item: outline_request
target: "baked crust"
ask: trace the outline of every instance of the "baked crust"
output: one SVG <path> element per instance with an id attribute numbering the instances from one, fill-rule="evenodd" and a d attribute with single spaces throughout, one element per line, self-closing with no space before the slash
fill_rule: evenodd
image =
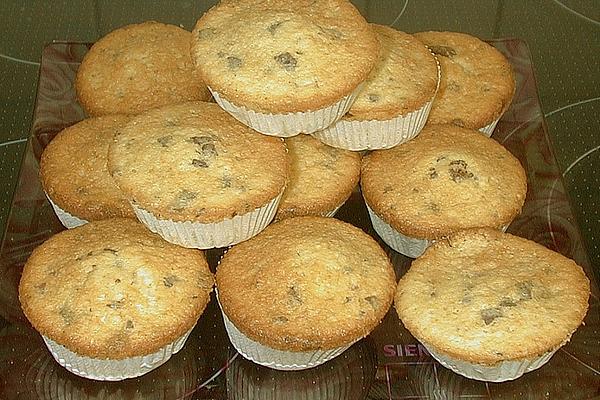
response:
<path id="1" fill-rule="evenodd" d="M 589 281 L 582 269 L 573 261 L 532 241 L 490 229 L 478 229 L 461 232 L 434 244 L 419 258 L 413 262 L 409 270 L 400 280 L 395 297 L 395 308 L 404 325 L 417 339 L 454 358 L 478 364 L 493 365 L 502 361 L 532 359 L 563 346 L 582 322 L 587 310 L 590 291 Z"/>
<path id="2" fill-rule="evenodd" d="M 347 200 L 358 183 L 360 174 L 360 153 L 339 149 L 326 145 L 309 135 L 298 135 L 285 140 L 290 160 L 290 178 L 281 200 L 275 219 L 279 220 L 290 217 L 308 215 L 321 215 L 334 210 Z"/>
<path id="3" fill-rule="evenodd" d="M 379 48 L 376 37 L 370 26 L 351 3 L 345 0 L 301 0 L 292 2 L 287 0 L 242 0 L 238 1 L 222 1 L 201 16 L 192 33 L 192 57 L 201 77 L 209 87 L 234 104 L 264 113 L 286 113 L 312 111 L 332 105 L 351 93 L 365 80 L 377 61 Z"/>
<path id="4" fill-rule="evenodd" d="M 289 162 L 283 139 L 263 135 L 243 125 L 213 103 L 190 102 L 155 109 L 137 116 L 121 129 L 110 147 L 108 167 L 110 173 L 124 194 L 132 203 L 162 219 L 208 223 L 218 222 L 236 215 L 241 215 L 263 206 L 276 197 L 283 191 L 287 182 Z"/>
<path id="5" fill-rule="evenodd" d="M 429 123 L 441 124 L 450 123 L 461 126 L 476 129 L 485 127 L 500 117 L 509 107 L 515 91 L 515 78 L 511 66 L 503 55 L 493 47 L 477 38 L 464 33 L 452 32 L 435 32 L 431 31 L 415 33 L 415 37 L 425 43 L 436 56 L 440 64 L 441 70 L 441 79 L 438 91 L 429 116 Z"/>
<path id="6" fill-rule="evenodd" d="M 276 349 L 292 351 L 305 351 L 334 348 L 349 344 L 365 336 L 378 325 L 390 307 L 395 287 L 394 271 L 385 253 L 373 239 L 356 227 L 333 218 L 317 217 L 298 217 L 284 220 L 271 225 L 254 238 L 234 246 L 224 255 L 217 269 L 216 279 L 220 304 L 225 314 L 242 333 L 260 343 Z"/>
<path id="7" fill-rule="evenodd" d="M 432 101 L 436 91 L 438 79 L 438 67 L 436 59 L 424 44 L 411 35 L 386 26 L 371 24 L 380 42 L 380 55 L 377 63 L 364 84 L 359 95 L 347 114 L 342 118 L 348 120 L 388 120 L 417 110 L 423 107 L 427 102 Z"/>
<path id="8" fill-rule="evenodd" d="M 374 151 L 363 158 L 361 174 L 361 187 L 365 201 L 378 216 L 402 234 L 419 239 L 436 239 L 466 228 L 483 227 L 501 228 L 509 224 L 520 211 L 524 203 L 527 189 L 526 174 L 519 161 L 500 144 L 477 131 L 452 125 L 427 125 L 415 139 L 391 149 Z"/>
<path id="9" fill-rule="evenodd" d="M 40 161 L 40 179 L 44 190 L 54 203 L 63 210 L 75 216 L 89 221 L 117 217 L 136 218 L 130 204 L 117 187 L 109 174 L 106 166 L 108 155 L 108 149 L 118 128 L 126 124 L 129 119 L 128 115 L 114 115 L 85 119 L 61 131 L 47 146 L 42 154 Z"/>
<path id="10" fill-rule="evenodd" d="M 19 287 L 19 297 L 24 313 L 37 331 L 81 356 L 105 359 L 120 359 L 149 354 L 176 340 L 193 327 L 207 304 L 214 280 L 202 252 L 173 245 L 151 233 L 135 220 L 117 218 L 94 222 L 57 234 L 35 249 L 25 265 Z"/>
<path id="11" fill-rule="evenodd" d="M 194 70 L 190 54 L 191 33 L 176 26 L 150 21 L 142 23 L 124 26 L 111 32 L 96 42 L 85 56 L 77 72 L 75 86 L 79 101 L 87 113 L 93 116 L 109 114 L 138 114 L 146 110 L 174 103 L 180 103 L 193 100 L 210 100 L 210 92 Z"/>

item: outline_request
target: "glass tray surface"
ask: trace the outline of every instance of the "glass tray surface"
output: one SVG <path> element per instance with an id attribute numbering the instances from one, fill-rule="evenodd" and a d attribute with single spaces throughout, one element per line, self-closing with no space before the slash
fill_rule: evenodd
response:
<path id="1" fill-rule="evenodd" d="M 508 58 L 516 73 L 517 90 L 511 107 L 498 124 L 492 138 L 503 144 L 521 161 L 528 175 L 528 194 L 522 213 L 509 227 L 508 232 L 536 241 L 573 259 L 584 268 L 591 282 L 590 308 L 584 322 L 571 339 L 546 365 L 514 381 L 502 383 L 488 383 L 471 380 L 456 374 L 437 363 L 403 326 L 392 309 L 374 332 L 337 358 L 316 368 L 294 372 L 277 371 L 256 365 L 238 355 L 229 342 L 214 296 L 182 350 L 161 367 L 141 377 L 120 382 L 96 382 L 73 375 L 56 363 L 37 332 L 32 328 L 22 313 L 17 296 L 18 283 L 23 265 L 33 249 L 52 235 L 64 229 L 54 214 L 42 191 L 38 177 L 39 159 L 44 148 L 59 131 L 86 117 L 77 102 L 73 82 L 80 62 L 90 44 L 54 42 L 43 51 L 33 124 L 0 253 L 0 399 L 587 399 L 600 397 L 600 319 L 598 278 L 588 259 L 558 170 L 541 111 L 529 50 L 523 41 L 514 38 L 489 41 Z M 361 228 L 378 240 L 392 260 L 398 279 L 406 272 L 412 260 L 393 251 L 381 241 L 373 230 L 358 188 L 336 216 Z M 213 271 L 223 250 L 208 250 L 207 257 Z"/>

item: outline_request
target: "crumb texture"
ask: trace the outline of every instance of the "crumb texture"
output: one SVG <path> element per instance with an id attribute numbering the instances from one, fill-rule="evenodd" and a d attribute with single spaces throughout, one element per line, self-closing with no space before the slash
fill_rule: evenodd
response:
<path id="1" fill-rule="evenodd" d="M 438 69 L 436 59 L 424 44 L 413 36 L 386 26 L 371 24 L 378 37 L 381 49 L 377 64 L 368 77 L 359 95 L 346 116 L 346 120 L 386 120 L 418 110 L 434 98 L 438 77 Z"/>
<path id="2" fill-rule="evenodd" d="M 130 201 L 161 219 L 210 223 L 241 215 L 263 206 L 276 197 L 283 191 L 287 182 L 289 162 L 283 139 L 263 135 L 241 124 L 214 103 L 190 102 L 149 111 L 134 118 L 122 129 L 109 150 L 109 171 L 117 184 Z"/>
<path id="3" fill-rule="evenodd" d="M 451 123 L 460 126 L 476 129 L 481 128 L 491 123 L 502 115 L 509 107 L 515 91 L 515 78 L 512 68 L 504 56 L 492 46 L 475 37 L 463 33 L 453 32 L 419 32 L 414 35 L 426 44 L 436 56 L 440 64 L 441 70 L 441 78 L 440 85 L 429 116 L 429 122 L 438 124 Z"/>
<path id="4" fill-rule="evenodd" d="M 281 219 L 294 216 L 311 215 L 322 215 L 333 210 L 342 204 L 351 194 L 358 182 L 360 174 L 360 155 L 357 153 L 328 146 L 309 135 L 298 135 L 285 140 L 290 158 L 290 181 L 284 192 L 277 214 L 275 219 Z"/>
<path id="5" fill-rule="evenodd" d="M 80 355 L 96 358 L 119 359 L 152 353 L 177 339 L 194 326 L 208 302 L 214 279 L 201 252 L 172 245 L 144 228 L 141 224 L 129 219 L 109 219 L 89 223 L 81 227 L 59 233 L 35 249 L 24 268 L 19 288 L 19 296 L 25 315 L 39 332 Z"/>
<path id="6" fill-rule="evenodd" d="M 589 282 L 582 269 L 573 261 L 534 242 L 490 229 L 465 231 L 435 244 L 420 258 L 413 262 L 410 269 L 400 280 L 395 298 L 395 307 L 403 323 L 416 338 L 451 356 L 462 360 L 481 364 L 492 365 L 500 361 L 534 358 L 562 346 L 581 323 L 587 311 L 590 290 Z"/>
<path id="7" fill-rule="evenodd" d="M 211 96 L 206 86 L 197 75 L 193 67 L 190 51 L 191 32 L 175 26 L 151 21 L 138 24 L 128 25 L 113 31 L 98 40 L 85 56 L 78 70 L 76 78 L 76 91 L 80 102 L 88 114 L 93 116 L 109 114 L 138 114 L 143 111 L 169 104 L 197 100 L 208 100 Z"/>
<path id="8" fill-rule="evenodd" d="M 392 149 L 375 151 L 364 157 L 361 174 L 361 189 L 366 202 L 378 216 L 402 234 L 421 239 L 435 239 L 465 228 L 482 227 L 500 228 L 509 224 L 520 211 L 524 203 L 527 189 L 526 174 L 519 161 L 500 144 L 476 131 L 451 125 L 427 125 L 416 138 Z"/>
<path id="9" fill-rule="evenodd" d="M 108 148 L 113 139 L 118 128 L 128 122 L 129 117 L 122 115 L 112 115 L 86 119 L 60 132 L 48 145 L 43 152 L 40 162 L 40 179 L 44 190 L 56 205 L 68 213 L 88 221 L 117 217 L 136 218 L 128 201 L 115 184 L 107 169 Z"/>
<path id="10" fill-rule="evenodd" d="M 375 241 L 359 229 L 333 218 L 315 217 L 298 217 L 284 220 L 271 225 L 257 236 L 230 249 L 223 258 L 217 270 L 217 284 L 220 303 L 225 313 L 238 329 L 255 341 L 277 349 L 293 351 L 305 351 L 341 347 L 365 336 L 380 322 L 390 307 L 395 287 L 395 276 L 387 256 Z"/>
<path id="11" fill-rule="evenodd" d="M 379 47 L 375 34 L 367 22 L 350 2 L 343 0 L 303 0 L 292 2 L 281 0 L 243 0 L 239 1 L 223 1 L 203 15 L 198 21 L 192 33 L 192 56 L 200 74 L 210 87 L 234 104 L 265 113 L 278 113 L 301 112 L 323 108 L 332 105 L 355 90 L 360 83 L 365 80 L 374 66 L 378 56 Z"/>

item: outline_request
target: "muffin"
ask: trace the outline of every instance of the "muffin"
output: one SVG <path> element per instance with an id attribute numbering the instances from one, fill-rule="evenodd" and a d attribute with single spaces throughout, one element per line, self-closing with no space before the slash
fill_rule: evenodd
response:
<path id="1" fill-rule="evenodd" d="M 417 137 L 409 142 L 391 149 L 375 151 L 363 158 L 361 174 L 361 189 L 375 230 L 387 244 L 395 250 L 410 257 L 418 257 L 431 242 L 463 229 L 477 227 L 491 227 L 504 230 L 519 212 L 524 204 L 527 188 L 525 171 L 517 159 L 500 144 L 474 130 L 451 125 L 427 125 Z"/>
<path id="2" fill-rule="evenodd" d="M 47 146 L 41 156 L 39 174 L 43 189 L 58 218 L 66 228 L 72 228 L 94 220 L 99 220 L 115 217 L 135 218 L 134 210 L 110 177 L 106 166 L 109 146 L 117 129 L 129 121 L 129 117 L 122 115 L 112 115 L 86 119 L 61 131 Z"/>
<path id="3" fill-rule="evenodd" d="M 515 91 L 515 78 L 511 66 L 503 55 L 492 46 L 468 34 L 453 32 L 420 32 L 414 34 L 419 40 L 423 41 L 436 56 L 441 66 L 441 82 L 429 116 L 429 124 L 444 124 L 449 123 L 464 127 L 476 129 L 490 137 L 498 121 L 510 105 Z"/>
<path id="4" fill-rule="evenodd" d="M 119 380 L 142 375 L 164 363 L 182 347 L 208 302 L 213 283 L 213 277 L 201 252 L 170 244 L 147 230 L 135 220 L 115 218 L 101 221 L 97 221 L 57 234 L 35 249 L 25 265 L 19 286 L 19 297 L 24 313 L 35 329 L 40 332 L 55 359 L 68 370 L 83 377 L 98 380 Z"/>
<path id="5" fill-rule="evenodd" d="M 290 160 L 290 175 L 289 182 L 283 194 L 275 219 L 276 220 L 297 216 L 311 215 L 322 216 L 333 216 L 349 197 L 359 181 L 360 171 L 360 154 L 331 147 L 308 135 L 298 135 L 285 140 Z"/>
<path id="6" fill-rule="evenodd" d="M 207 84 L 217 102 L 237 119 L 264 134 L 288 137 L 301 133 L 309 133 L 325 128 L 346 113 L 358 93 L 358 89 L 373 68 L 378 57 L 379 45 L 371 27 L 350 2 L 345 0 L 333 0 L 321 1 L 303 0 L 292 2 L 285 0 L 242 0 L 238 1 L 222 1 L 203 15 L 198 21 L 192 33 L 192 56 L 200 76 Z"/>
<path id="7" fill-rule="evenodd" d="M 371 24 L 382 46 L 378 61 L 349 111 L 342 119 L 325 129 L 312 134 L 329 145 L 351 150 L 382 149 L 392 147 L 414 138 L 425 124 L 436 91 L 439 78 L 439 69 L 436 59 L 424 44 L 411 35 L 386 26 Z"/>
<path id="8" fill-rule="evenodd" d="M 358 228 L 335 219 L 309 216 L 286 219 L 271 225 L 254 238 L 232 247 L 221 259 L 216 275 L 218 296 L 229 337 L 234 347 L 244 357 L 258 364 L 276 369 L 297 370 L 317 366 L 339 355 L 355 342 L 369 334 L 379 323 L 390 307 L 395 287 L 394 271 L 385 253 L 373 239 Z"/>
<path id="9" fill-rule="evenodd" d="M 590 291 L 589 282 L 582 269 L 575 262 L 532 241 L 486 228 L 460 232 L 431 246 L 422 257 L 414 261 L 409 270 L 400 280 L 395 297 L 395 308 L 404 325 L 429 351 L 441 364 L 464 376 L 474 379 L 497 382 L 515 379 L 527 372 L 540 367 L 567 341 L 582 322 L 587 310 Z"/>
<path id="10" fill-rule="evenodd" d="M 127 25 L 109 33 L 96 42 L 85 56 L 77 72 L 75 86 L 78 99 L 87 114 L 93 116 L 109 114 L 138 114 L 146 110 L 173 103 L 179 103 L 195 100 L 209 100 L 210 94 L 204 83 L 196 76 L 190 54 L 191 33 L 177 26 L 153 22 L 146 22 L 139 24 Z"/>
<path id="11" fill-rule="evenodd" d="M 287 181 L 288 171 L 288 157 L 283 139 L 262 135 L 238 122 L 214 103 L 190 102 L 148 111 L 134 118 L 120 130 L 109 150 L 109 172 L 125 196 L 131 203 L 138 218 L 150 229 L 169 241 L 187 247 L 203 248 L 224 247 L 247 239 L 262 230 L 273 218 Z"/>

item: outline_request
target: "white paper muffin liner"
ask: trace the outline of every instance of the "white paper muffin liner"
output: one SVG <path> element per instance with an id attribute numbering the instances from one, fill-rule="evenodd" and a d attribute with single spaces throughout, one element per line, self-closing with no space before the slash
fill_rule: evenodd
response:
<path id="1" fill-rule="evenodd" d="M 341 119 L 332 125 L 320 131 L 312 133 L 312 136 L 331 146 L 348 150 L 357 151 L 366 150 L 387 149 L 406 142 L 416 137 L 426 123 L 433 101 L 429 101 L 421 108 L 412 112 L 387 120 L 374 120 L 362 121 Z"/>
<path id="2" fill-rule="evenodd" d="M 271 348 L 254 341 L 239 331 L 223 312 L 222 313 L 226 330 L 233 347 L 245 358 L 257 364 L 274 369 L 291 371 L 296 370 L 302 370 L 318 366 L 338 356 L 348 349 L 354 342 L 344 346 L 328 350 L 319 350 L 304 352 L 299 352 L 285 351 Z"/>
<path id="3" fill-rule="evenodd" d="M 367 209 L 374 229 L 384 242 L 394 250 L 402 254 L 412 258 L 416 258 L 423 254 L 423 253 L 432 242 L 428 240 L 415 238 L 404 235 L 397 231 L 390 225 L 377 216 L 367 203 Z"/>
<path id="4" fill-rule="evenodd" d="M 399 232 L 386 222 L 379 217 L 367 204 L 367 208 L 373 227 L 376 232 L 387 245 L 397 252 L 409 257 L 414 258 L 421 256 L 424 252 L 436 240 L 431 240 L 416 238 L 404 235 Z M 508 224 L 499 229 L 504 233 L 508 228 L 509 224 Z"/>
<path id="5" fill-rule="evenodd" d="M 166 240 L 172 243 L 185 247 L 203 249 L 226 247 L 246 240 L 254 236 L 264 229 L 272 221 L 283 193 L 281 193 L 265 205 L 247 213 L 215 223 L 201 223 L 188 221 L 182 222 L 157 218 L 151 213 L 132 203 L 133 208 L 137 218 L 153 232 L 158 234 Z"/>
<path id="6" fill-rule="evenodd" d="M 495 120 L 491 123 L 481 128 L 479 128 L 479 131 L 488 137 L 491 137 L 495 128 L 501 117 L 497 117 L 499 118 Z"/>
<path id="7" fill-rule="evenodd" d="M 54 203 L 46 192 L 46 196 L 54 211 L 60 221 L 65 228 L 70 229 L 89 223 L 88 221 L 77 217 L 67 212 Z"/>
<path id="8" fill-rule="evenodd" d="M 303 112 L 280 114 L 261 113 L 247 108 L 243 106 L 233 104 L 221 96 L 220 94 L 209 87 L 209 89 L 218 105 L 229 113 L 235 118 L 244 124 L 261 133 L 268 135 L 282 137 L 290 137 L 302 133 L 309 134 L 323 129 L 340 119 L 350 108 L 358 95 L 362 87 L 362 83 L 351 93 L 332 105 L 320 109 Z"/>
<path id="9" fill-rule="evenodd" d="M 468 378 L 482 381 L 495 382 L 502 382 L 516 379 L 526 373 L 539 368 L 549 361 L 550 359 L 559 348 L 547 352 L 540 356 L 535 358 L 520 360 L 512 360 L 502 361 L 492 366 L 478 364 L 456 359 L 437 351 L 423 342 L 423 344 L 431 355 L 443 366 L 455 372 Z"/>
<path id="10" fill-rule="evenodd" d="M 192 330 L 190 330 L 173 342 L 148 355 L 132 357 L 120 360 L 100 359 L 83 356 L 76 354 L 65 347 L 42 335 L 42 337 L 54 358 L 59 364 L 71 372 L 82 377 L 95 380 L 108 381 L 118 381 L 143 375 L 155 369 L 169 360 L 171 356 L 179 351 L 183 346 Z"/>

